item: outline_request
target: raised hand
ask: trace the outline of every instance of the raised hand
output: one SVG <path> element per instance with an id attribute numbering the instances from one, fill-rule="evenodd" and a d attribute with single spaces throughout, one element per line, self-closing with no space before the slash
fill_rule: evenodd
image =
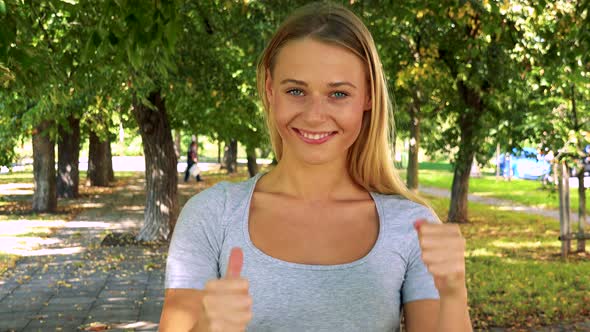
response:
<path id="1" fill-rule="evenodd" d="M 240 277 L 244 259 L 242 250 L 239 248 L 233 248 L 230 254 L 226 276 L 221 279 L 209 281 L 205 286 L 205 293 L 202 300 L 202 309 L 200 323 L 199 321 L 197 331 L 202 332 L 214 332 L 221 331 L 225 332 L 244 331 L 252 317 L 252 299 L 249 293 L 249 287 L 248 280 Z"/>
<path id="2" fill-rule="evenodd" d="M 455 224 L 432 224 L 428 223 L 424 220 L 419 220 L 414 223 L 415 228 L 418 233 L 420 245 L 422 253 L 422 259 L 430 272 L 433 275 L 435 283 L 441 297 L 447 297 L 460 296 L 464 295 L 466 291 L 465 274 L 465 240 L 461 234 L 459 227 Z"/>

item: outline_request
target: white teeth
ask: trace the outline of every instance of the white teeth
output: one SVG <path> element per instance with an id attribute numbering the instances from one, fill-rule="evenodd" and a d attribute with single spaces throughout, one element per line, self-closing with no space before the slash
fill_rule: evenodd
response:
<path id="1" fill-rule="evenodd" d="M 301 135 L 308 139 L 310 139 L 317 140 L 322 139 L 330 135 L 330 133 L 318 134 L 313 134 L 307 133 L 300 131 Z"/>

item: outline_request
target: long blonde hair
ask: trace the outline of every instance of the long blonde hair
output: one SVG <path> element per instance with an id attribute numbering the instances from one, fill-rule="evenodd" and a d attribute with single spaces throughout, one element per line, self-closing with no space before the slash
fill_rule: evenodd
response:
<path id="1" fill-rule="evenodd" d="M 424 200 L 406 187 L 395 170 L 389 146 L 390 130 L 394 130 L 389 119 L 393 122 L 392 108 L 380 59 L 370 32 L 358 17 L 349 10 L 339 5 L 316 2 L 299 8 L 285 20 L 275 33 L 262 54 L 257 67 L 257 87 L 263 104 L 272 146 L 277 160 L 280 161 L 282 154 L 282 141 L 276 126 L 265 89 L 267 71 L 272 74 L 279 50 L 290 41 L 309 37 L 319 41 L 342 46 L 359 56 L 365 62 L 370 81 L 372 109 L 364 114 L 360 133 L 357 139 L 350 148 L 348 154 L 348 171 L 355 181 L 369 191 L 385 194 L 398 194 L 418 203 L 429 206 Z"/>

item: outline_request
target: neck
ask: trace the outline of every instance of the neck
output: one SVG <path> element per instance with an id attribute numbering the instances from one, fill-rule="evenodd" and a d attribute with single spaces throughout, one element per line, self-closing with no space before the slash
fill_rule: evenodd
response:
<path id="1" fill-rule="evenodd" d="M 341 160 L 334 161 L 327 164 L 315 165 L 300 163 L 290 160 L 285 156 L 273 170 L 265 177 L 266 187 L 270 191 L 282 194 L 306 201 L 313 202 L 347 199 L 364 191 L 359 185 L 354 182 L 348 172 L 345 158 Z"/>

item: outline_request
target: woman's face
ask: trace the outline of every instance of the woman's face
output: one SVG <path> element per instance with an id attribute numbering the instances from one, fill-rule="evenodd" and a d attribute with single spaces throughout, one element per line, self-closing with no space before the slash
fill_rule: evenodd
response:
<path id="1" fill-rule="evenodd" d="M 348 150 L 358 137 L 361 127 L 364 112 L 370 110 L 371 104 L 364 62 L 355 54 L 343 47 L 314 40 L 309 37 L 287 43 L 276 56 L 275 65 L 272 73 L 267 73 L 266 91 L 277 129 L 282 139 L 283 147 L 282 158 L 294 158 L 308 164 L 316 165 L 338 160 L 345 160 Z"/>

